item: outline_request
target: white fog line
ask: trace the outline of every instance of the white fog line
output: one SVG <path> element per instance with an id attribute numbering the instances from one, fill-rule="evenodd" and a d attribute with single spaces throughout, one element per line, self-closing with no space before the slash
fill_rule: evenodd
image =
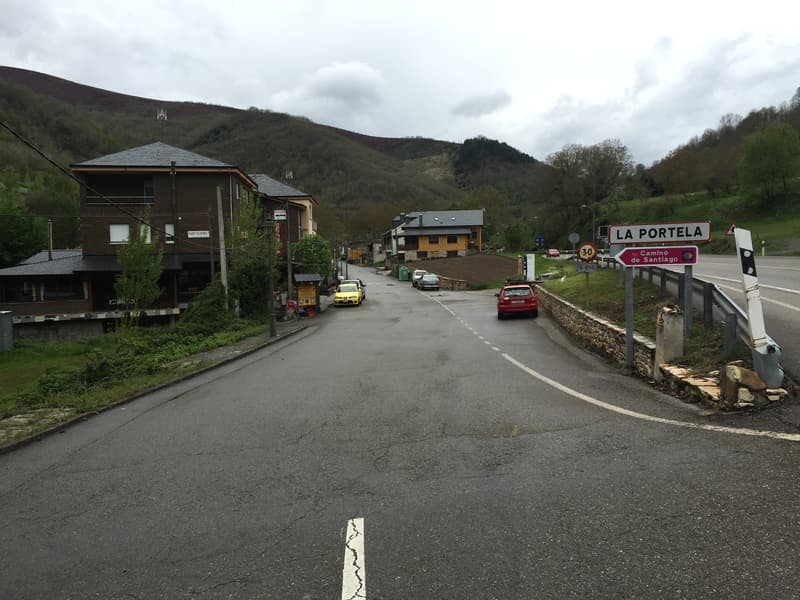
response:
<path id="1" fill-rule="evenodd" d="M 533 377 L 554 388 L 577 399 L 614 413 L 646 421 L 678 427 L 757 437 L 762 437 L 796 442 L 800 442 L 800 434 L 796 434 L 720 426 L 680 421 L 648 415 L 616 406 L 599 400 L 568 387 L 537 372 L 505 353 L 501 355 L 512 364 Z"/>
<path id="2" fill-rule="evenodd" d="M 484 344 L 489 345 L 491 345 L 491 342 L 487 341 L 489 340 L 484 340 Z"/>
<path id="3" fill-rule="evenodd" d="M 790 310 L 800 312 L 800 307 L 795 306 L 782 302 L 765 297 L 762 295 L 760 298 L 762 302 L 766 302 L 774 304 Z M 742 288 L 736 288 L 729 286 L 718 284 L 718 287 L 729 290 L 742 292 Z"/>
<path id="4" fill-rule="evenodd" d="M 366 599 L 366 581 L 364 547 L 364 518 L 356 518 L 348 521 L 345 543 L 343 569 L 342 600 Z"/>
<path id="5" fill-rule="evenodd" d="M 500 348 L 493 346 L 492 349 L 494 351 L 499 352 L 500 350 Z"/>
<path id="6" fill-rule="evenodd" d="M 722 277 L 698 272 L 694 276 L 709 279 L 713 279 L 742 284 L 740 279 Z M 800 295 L 800 290 L 775 286 L 759 283 L 759 287 L 762 288 Z M 738 291 L 743 291 L 741 287 L 737 288 L 726 288 L 729 289 L 734 289 Z"/>

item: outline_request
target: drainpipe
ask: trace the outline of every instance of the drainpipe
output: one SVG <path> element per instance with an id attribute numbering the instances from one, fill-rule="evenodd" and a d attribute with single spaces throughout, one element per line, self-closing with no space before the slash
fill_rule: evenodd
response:
<path id="1" fill-rule="evenodd" d="M 51 261 L 53 260 L 53 226 L 52 219 L 48 219 L 48 260 Z"/>

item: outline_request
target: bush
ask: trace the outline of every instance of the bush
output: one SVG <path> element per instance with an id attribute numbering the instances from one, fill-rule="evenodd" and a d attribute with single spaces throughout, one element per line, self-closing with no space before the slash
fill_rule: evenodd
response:
<path id="1" fill-rule="evenodd" d="M 228 328 L 234 321 L 235 317 L 231 310 L 225 311 L 225 295 L 223 286 L 219 280 L 215 279 L 212 283 L 207 286 L 194 300 L 187 311 L 182 315 L 178 323 L 178 330 L 182 333 L 205 335 Z"/>

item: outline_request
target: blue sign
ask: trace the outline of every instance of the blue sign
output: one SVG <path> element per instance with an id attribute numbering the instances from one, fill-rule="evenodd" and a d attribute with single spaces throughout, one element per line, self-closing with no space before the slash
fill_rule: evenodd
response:
<path id="1" fill-rule="evenodd" d="M 543 248 L 545 245 L 545 240 L 543 235 L 541 234 L 537 234 L 535 238 L 535 243 L 538 248 Z"/>

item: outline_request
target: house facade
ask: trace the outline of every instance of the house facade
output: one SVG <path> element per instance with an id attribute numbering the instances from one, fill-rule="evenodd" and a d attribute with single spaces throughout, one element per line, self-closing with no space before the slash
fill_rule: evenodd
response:
<path id="1" fill-rule="evenodd" d="M 452 211 L 435 211 L 413 212 L 395 217 L 392 228 L 384 235 L 384 245 L 391 250 L 390 255 L 399 262 L 410 262 L 431 258 L 440 258 L 460 256 L 479 251 L 483 243 L 483 210 L 454 210 Z"/>
<path id="2" fill-rule="evenodd" d="M 124 303 L 115 293 L 114 283 L 121 270 L 117 257 L 119 249 L 137 234 L 157 244 L 162 252 L 161 297 L 145 313 L 152 317 L 177 315 L 219 272 L 223 235 L 227 238 L 241 221 L 241 209 L 245 202 L 252 202 L 266 214 L 279 210 L 285 211 L 288 220 L 277 222 L 276 233 L 281 243 L 276 252 L 285 258 L 288 243 L 317 232 L 314 214 L 317 203 L 310 195 L 262 174 L 250 175 L 236 166 L 162 143 L 154 143 L 70 165 L 72 172 L 81 182 L 80 215 L 81 249 L 43 251 L 13 267 L 0 269 L 0 310 L 12 311 L 15 326 L 41 325 L 43 320 L 54 324 L 81 321 L 94 333 L 101 331 L 103 322 L 110 322 L 123 315 Z M 230 248 L 230 238 L 223 245 Z"/>
<path id="3" fill-rule="evenodd" d="M 88 284 L 88 300 L 91 311 L 117 310 L 122 302 L 114 291 L 114 280 L 121 271 L 117 258 L 119 247 L 127 243 L 137 231 L 158 245 L 163 252 L 161 286 L 164 292 L 154 308 L 182 308 L 209 283 L 218 266 L 223 235 L 239 221 L 241 203 L 257 193 L 256 183 L 238 167 L 160 142 L 73 164 L 70 168 L 81 181 L 81 218 L 82 262 L 76 273 L 83 274 Z"/>

